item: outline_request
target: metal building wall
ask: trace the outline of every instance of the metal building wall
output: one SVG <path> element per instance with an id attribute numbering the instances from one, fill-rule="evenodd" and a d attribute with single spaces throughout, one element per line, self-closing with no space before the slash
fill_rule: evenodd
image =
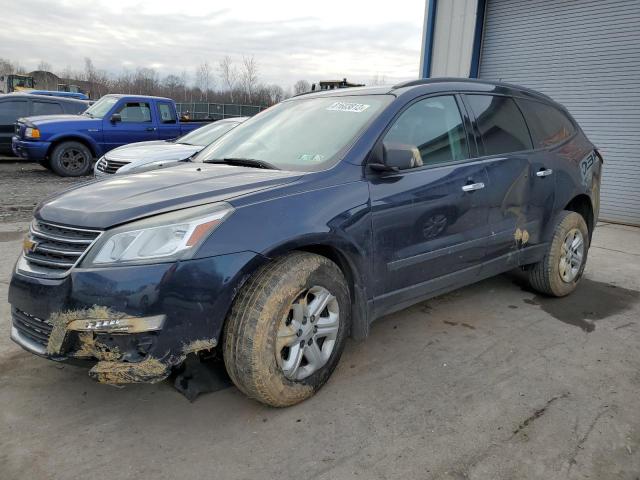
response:
<path id="1" fill-rule="evenodd" d="M 590 138 L 601 150 L 605 159 L 601 198 L 600 219 L 632 224 L 640 226 L 640 0 L 488 0 L 487 4 L 480 62 L 480 78 L 507 81 L 533 88 L 549 95 L 567 107 L 572 113 Z"/>
<path id="2" fill-rule="evenodd" d="M 476 18 L 477 0 L 439 0 L 436 7 L 432 58 L 431 63 L 431 77 L 453 76 L 458 77 L 468 77 L 470 73 L 470 67 L 473 45 L 474 29 Z"/>

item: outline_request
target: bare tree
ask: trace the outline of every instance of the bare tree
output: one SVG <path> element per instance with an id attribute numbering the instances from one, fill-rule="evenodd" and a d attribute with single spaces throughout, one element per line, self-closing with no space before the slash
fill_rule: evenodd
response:
<path id="1" fill-rule="evenodd" d="M 196 72 L 196 86 L 200 89 L 202 93 L 201 100 L 208 101 L 210 88 L 211 89 L 214 83 L 214 79 L 208 62 L 205 62 L 199 66 Z"/>
<path id="2" fill-rule="evenodd" d="M 84 60 L 84 72 L 85 80 L 90 83 L 91 83 L 95 74 L 95 68 L 92 61 L 89 57 L 85 57 Z"/>
<path id="3" fill-rule="evenodd" d="M 163 94 L 168 97 L 176 99 L 182 94 L 183 88 L 180 77 L 170 74 L 165 77 L 162 82 Z"/>
<path id="4" fill-rule="evenodd" d="M 183 70 L 180 76 L 181 86 L 182 84 L 183 90 L 183 94 L 182 99 L 185 103 L 188 99 L 188 90 L 189 92 L 188 86 L 189 78 L 188 74 L 186 70 Z"/>
<path id="5" fill-rule="evenodd" d="M 270 99 L 269 103 L 274 103 L 272 104 L 278 103 L 283 100 L 284 100 L 285 96 L 285 93 L 282 87 L 278 85 L 274 84 L 268 87 Z"/>
<path id="6" fill-rule="evenodd" d="M 2 58 L 0 58 L 0 74 L 3 75 L 12 74 L 15 70 L 15 66 L 10 60 Z"/>
<path id="7" fill-rule="evenodd" d="M 69 65 L 67 65 L 64 70 L 57 72 L 58 76 L 64 79 L 69 79 L 73 78 L 78 77 Z"/>
<path id="8" fill-rule="evenodd" d="M 134 70 L 124 68 L 117 74 L 109 73 L 96 67 L 91 59 L 87 57 L 81 70 L 75 70 L 68 66 L 61 70 L 43 61 L 39 63 L 38 69 L 55 72 L 64 83 L 83 85 L 92 98 L 96 99 L 108 93 L 155 95 L 167 96 L 179 102 L 192 102 L 201 100 L 218 103 L 243 102 L 254 105 L 269 106 L 291 96 L 290 89 L 284 90 L 281 86 L 274 84 L 263 84 L 259 82 L 257 61 L 252 57 L 245 57 L 240 68 L 236 67 L 230 57 L 225 57 L 219 64 L 219 73 L 222 80 L 217 82 L 215 73 L 208 63 L 201 64 L 195 72 L 195 77 L 191 77 L 184 69 L 180 75 L 161 71 L 162 77 L 156 70 L 149 68 L 138 68 Z M 0 58 L 0 75 L 27 72 L 17 62 L 10 59 Z M 56 78 L 51 75 L 52 84 L 42 83 L 50 89 L 57 89 Z"/>
<path id="9" fill-rule="evenodd" d="M 311 90 L 311 86 L 309 82 L 305 80 L 299 80 L 293 85 L 294 95 L 296 95 L 307 92 Z"/>
<path id="10" fill-rule="evenodd" d="M 40 61 L 37 67 L 37 70 L 44 71 L 51 71 L 52 69 L 51 64 L 45 61 Z"/>
<path id="11" fill-rule="evenodd" d="M 95 68 L 92 61 L 89 57 L 85 57 L 84 62 L 85 66 L 84 71 L 84 80 L 88 83 L 89 89 L 89 95 L 96 97 L 95 88 Z"/>
<path id="12" fill-rule="evenodd" d="M 151 68 L 138 68 L 134 74 L 133 83 L 134 94 L 150 94 L 152 95 L 157 92 L 160 83 L 159 81 L 157 72 Z"/>
<path id="13" fill-rule="evenodd" d="M 230 94 L 231 101 L 233 104 L 233 92 L 236 86 L 238 78 L 238 73 L 236 68 L 233 64 L 233 59 L 229 56 L 225 56 L 219 63 L 220 76 L 222 80 L 223 85 Z"/>
<path id="14" fill-rule="evenodd" d="M 383 73 L 381 76 L 378 72 L 374 77 L 370 80 L 369 85 L 373 86 L 384 85 L 387 83 L 386 77 Z"/>
<path id="15" fill-rule="evenodd" d="M 243 57 L 241 80 L 242 86 L 245 96 L 245 102 L 251 103 L 253 99 L 253 95 L 257 89 L 258 83 L 258 65 L 254 55 L 250 57 Z"/>

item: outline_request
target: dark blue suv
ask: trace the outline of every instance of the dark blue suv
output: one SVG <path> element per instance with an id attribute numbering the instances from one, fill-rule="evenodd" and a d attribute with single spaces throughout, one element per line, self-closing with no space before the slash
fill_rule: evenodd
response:
<path id="1" fill-rule="evenodd" d="M 339 360 L 347 336 L 365 338 L 372 320 L 437 295 L 517 267 L 528 271 L 532 287 L 553 297 L 572 293 L 581 278 L 598 212 L 602 158 L 568 112 L 546 96 L 517 86 L 459 79 L 413 81 L 390 87 L 362 88 L 307 94 L 283 102 L 257 115 L 202 151 L 193 164 L 81 185 L 40 203 L 11 281 L 12 338 L 30 352 L 55 360 L 91 360 L 90 376 L 107 383 L 158 382 L 191 355 L 220 354 L 235 385 L 249 396 L 272 406 L 287 406 L 308 398 L 325 383 Z"/>

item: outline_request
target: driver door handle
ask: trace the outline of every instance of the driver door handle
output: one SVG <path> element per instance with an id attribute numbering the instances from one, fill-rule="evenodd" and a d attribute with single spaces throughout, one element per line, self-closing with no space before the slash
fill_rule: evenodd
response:
<path id="1" fill-rule="evenodd" d="M 149 127 L 145 129 L 148 131 L 154 131 L 157 129 L 154 127 Z"/>
<path id="2" fill-rule="evenodd" d="M 486 186 L 483 182 L 479 182 L 477 183 L 468 184 L 461 187 L 464 192 L 469 192 L 482 189 Z"/>
<path id="3" fill-rule="evenodd" d="M 537 172 L 536 171 L 536 176 L 541 177 L 545 177 L 550 175 L 554 172 L 553 171 L 552 169 L 542 169 Z"/>

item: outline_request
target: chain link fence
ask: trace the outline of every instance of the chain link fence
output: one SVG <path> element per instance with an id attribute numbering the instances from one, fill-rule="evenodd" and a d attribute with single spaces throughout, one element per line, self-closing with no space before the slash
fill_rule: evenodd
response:
<path id="1" fill-rule="evenodd" d="M 267 107 L 251 105 L 227 104 L 213 103 L 196 102 L 192 103 L 176 103 L 176 108 L 179 116 L 184 116 L 188 113 L 191 120 L 217 120 L 234 117 L 252 116 L 258 113 Z"/>

